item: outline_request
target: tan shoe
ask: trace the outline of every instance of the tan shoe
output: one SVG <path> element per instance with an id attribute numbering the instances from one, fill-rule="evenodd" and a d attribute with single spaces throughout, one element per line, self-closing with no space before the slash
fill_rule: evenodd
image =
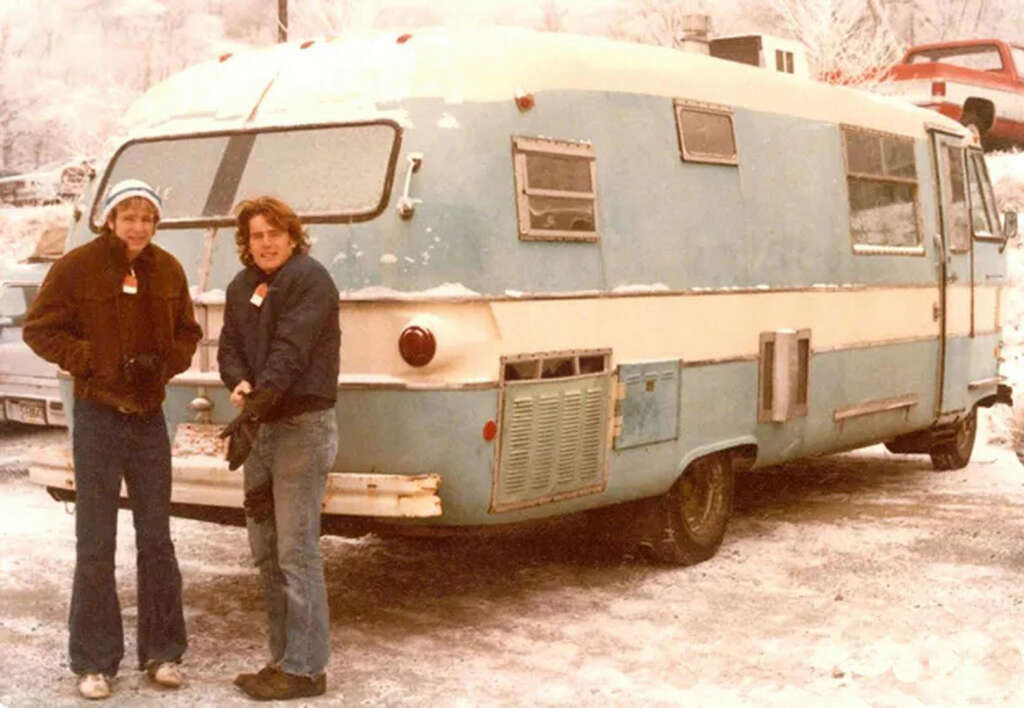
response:
<path id="1" fill-rule="evenodd" d="M 172 662 L 154 662 L 147 664 L 146 672 L 150 680 L 159 685 L 168 688 L 179 688 L 183 682 L 182 676 L 176 663 Z"/>
<path id="2" fill-rule="evenodd" d="M 105 675 L 97 673 L 89 673 L 81 676 L 78 683 L 78 689 L 83 698 L 90 699 L 103 699 L 108 698 L 111 694 L 110 683 Z"/>

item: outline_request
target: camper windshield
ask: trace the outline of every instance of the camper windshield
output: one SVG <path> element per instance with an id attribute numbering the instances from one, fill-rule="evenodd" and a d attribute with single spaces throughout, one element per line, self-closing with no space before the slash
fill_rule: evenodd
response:
<path id="1" fill-rule="evenodd" d="M 269 193 L 289 203 L 304 221 L 361 220 L 377 215 L 387 203 L 397 153 L 399 128 L 393 121 L 379 121 L 366 123 L 199 134 L 139 140 L 128 143 L 114 156 L 92 210 L 92 226 L 98 230 L 103 201 L 110 186 L 125 178 L 144 179 L 160 193 L 164 204 L 160 228 L 232 224 L 232 208 L 239 200 Z"/>

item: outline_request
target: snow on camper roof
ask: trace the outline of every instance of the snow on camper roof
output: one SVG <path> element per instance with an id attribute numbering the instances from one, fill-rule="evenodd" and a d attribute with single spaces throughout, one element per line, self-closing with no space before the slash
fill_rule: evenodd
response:
<path id="1" fill-rule="evenodd" d="M 674 49 L 587 36 L 509 28 L 455 30 L 421 29 L 408 36 L 394 32 L 355 34 L 308 43 L 275 45 L 188 68 L 147 92 L 125 116 L 133 137 L 257 125 L 275 125 L 388 117 L 404 123 L 403 113 L 394 106 L 403 99 L 433 97 L 456 103 L 506 101 L 521 93 L 563 90 L 615 91 L 660 95 L 861 126 L 919 137 L 924 135 L 926 123 L 966 137 L 965 129 L 954 121 L 897 100 Z"/>

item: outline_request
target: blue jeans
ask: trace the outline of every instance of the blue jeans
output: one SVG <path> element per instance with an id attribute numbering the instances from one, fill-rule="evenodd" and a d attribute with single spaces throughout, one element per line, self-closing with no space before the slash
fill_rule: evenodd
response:
<path id="1" fill-rule="evenodd" d="M 75 517 L 76 533 L 76 560 L 69 617 L 71 670 L 77 674 L 92 673 L 116 674 L 124 654 L 123 626 L 115 583 L 115 553 L 119 491 L 123 476 L 130 497 L 137 552 L 137 643 L 140 669 L 150 661 L 179 661 L 187 646 L 182 606 L 182 581 L 169 531 L 171 476 L 170 445 L 162 409 L 142 414 L 124 414 L 111 407 L 78 398 L 74 406 L 73 450 L 76 493 Z"/>
<path id="2" fill-rule="evenodd" d="M 274 509 L 268 518 L 258 521 L 247 514 L 247 528 L 253 559 L 260 572 L 268 617 L 270 664 L 290 674 L 311 675 L 323 674 L 329 655 L 329 614 L 323 568 L 319 547 L 321 505 L 325 490 L 327 474 L 334 462 L 338 448 L 336 411 L 330 409 L 300 414 L 279 421 L 262 424 L 251 452 L 244 465 L 244 483 L 246 492 L 271 482 Z"/>

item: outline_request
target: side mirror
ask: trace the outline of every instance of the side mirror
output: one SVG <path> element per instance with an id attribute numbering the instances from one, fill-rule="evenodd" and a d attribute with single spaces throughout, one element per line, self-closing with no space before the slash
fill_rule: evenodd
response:
<path id="1" fill-rule="evenodd" d="M 1018 211 L 1007 211 L 1003 213 L 1002 236 L 1004 242 L 1009 239 L 1016 238 L 1018 234 Z"/>

